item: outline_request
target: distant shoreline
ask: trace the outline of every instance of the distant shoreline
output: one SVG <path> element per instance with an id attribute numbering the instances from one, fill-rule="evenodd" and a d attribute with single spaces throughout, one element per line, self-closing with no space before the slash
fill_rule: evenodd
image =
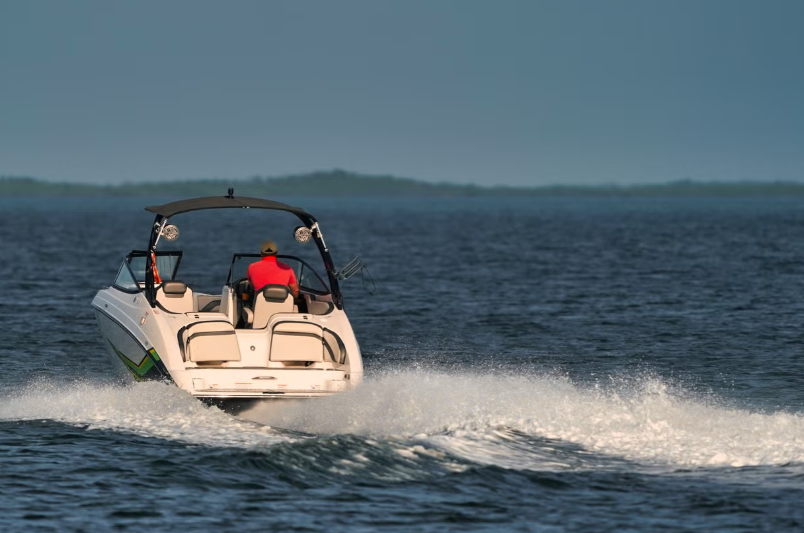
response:
<path id="1" fill-rule="evenodd" d="M 762 196 L 804 196 L 804 182 L 701 182 L 685 180 L 656 184 L 614 185 L 561 185 L 526 187 L 464 185 L 447 183 L 433 183 L 391 176 L 375 176 L 335 170 L 275 178 L 259 177 L 237 180 L 218 179 L 100 185 L 49 181 L 28 177 L 0 176 L 0 197 L 46 196 L 96 197 L 121 196 L 203 196 L 224 194 L 229 187 L 234 187 L 237 195 L 264 197 L 298 195 L 328 197 L 509 197 L 534 196 L 627 197 L 688 197 L 727 196 L 741 197 Z"/>

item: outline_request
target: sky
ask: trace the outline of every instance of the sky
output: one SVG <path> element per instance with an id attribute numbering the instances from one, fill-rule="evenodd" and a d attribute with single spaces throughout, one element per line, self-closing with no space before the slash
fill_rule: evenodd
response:
<path id="1" fill-rule="evenodd" d="M 804 181 L 804 2 L 797 0 L 543 0 L 290 0 L 286 1 L 120 0 L 0 0 L 0 175 L 31 176 L 49 180 L 103 183 L 285 175 L 337 168 L 370 174 L 390 174 L 429 181 L 530 186 L 557 184 L 654 183 L 685 179 L 704 181 Z"/>

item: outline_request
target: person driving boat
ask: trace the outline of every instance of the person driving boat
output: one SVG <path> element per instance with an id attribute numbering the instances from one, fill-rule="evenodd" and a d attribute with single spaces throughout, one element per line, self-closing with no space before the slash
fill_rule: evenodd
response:
<path id="1" fill-rule="evenodd" d="M 266 240 L 261 247 L 261 260 L 249 265 L 247 273 L 248 279 L 252 286 L 255 293 L 259 292 L 265 286 L 271 284 L 288 286 L 295 300 L 299 298 L 299 286 L 294 272 L 292 268 L 284 263 L 277 260 L 278 249 L 276 243 L 271 240 Z"/>

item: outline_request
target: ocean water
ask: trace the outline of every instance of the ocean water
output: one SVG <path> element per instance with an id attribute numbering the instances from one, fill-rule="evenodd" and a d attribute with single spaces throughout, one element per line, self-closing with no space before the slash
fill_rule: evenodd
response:
<path id="1" fill-rule="evenodd" d="M 344 287 L 346 306 L 364 352 L 367 379 L 355 392 L 243 420 L 203 405 L 171 385 L 122 381 L 103 351 L 89 303 L 96 290 L 110 284 L 126 251 L 145 246 L 151 218 L 142 208 L 161 199 L 0 199 L 1 280 L 4 305 L 0 306 L 0 530 L 7 531 L 523 531 L 803 531 L 804 527 L 804 205 L 803 199 L 723 198 L 596 198 L 361 200 L 288 199 L 317 215 L 338 265 L 359 252 L 369 266 L 377 290 L 370 296 L 356 277 Z M 216 263 L 217 238 L 248 251 L 268 236 L 264 227 L 238 230 L 227 216 L 202 218 L 190 231 L 206 237 L 212 261 L 191 273 L 199 286 L 221 284 L 229 265 Z"/>

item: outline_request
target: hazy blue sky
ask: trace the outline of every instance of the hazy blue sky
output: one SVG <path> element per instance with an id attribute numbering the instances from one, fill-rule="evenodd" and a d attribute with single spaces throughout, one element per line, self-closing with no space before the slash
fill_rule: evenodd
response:
<path id="1" fill-rule="evenodd" d="M 0 0 L 0 175 L 29 175 L 51 179 L 104 182 L 286 174 L 338 167 L 368 173 L 386 173 L 435 181 L 529 184 L 668 181 L 687 177 L 702 180 L 804 180 L 804 1 L 681 0 L 553 1 L 460 0 L 222 1 L 22 1 Z"/>

